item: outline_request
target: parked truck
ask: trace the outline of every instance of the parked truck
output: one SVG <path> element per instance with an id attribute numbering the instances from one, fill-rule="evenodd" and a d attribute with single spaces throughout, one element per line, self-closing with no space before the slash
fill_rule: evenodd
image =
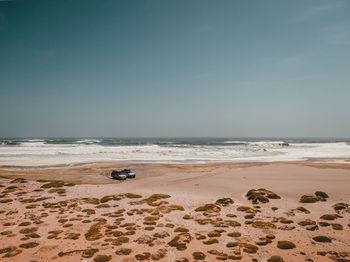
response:
<path id="1" fill-rule="evenodd" d="M 120 180 L 126 180 L 128 178 L 135 178 L 136 176 L 136 174 L 130 171 L 132 170 L 129 169 L 124 169 L 120 171 L 118 170 L 114 170 L 111 172 L 111 176 L 113 179 Z"/>

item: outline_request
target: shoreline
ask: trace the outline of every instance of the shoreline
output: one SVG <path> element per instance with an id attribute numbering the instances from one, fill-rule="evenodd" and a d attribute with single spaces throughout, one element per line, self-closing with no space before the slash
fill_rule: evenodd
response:
<path id="1" fill-rule="evenodd" d="M 287 167 L 294 166 L 319 168 L 320 169 L 337 169 L 350 170 L 350 162 L 330 162 L 329 159 L 311 159 L 303 161 L 286 161 L 264 162 L 217 162 L 195 163 L 160 163 L 117 161 L 82 163 L 72 165 L 40 167 L 4 166 L 0 167 L 0 177 L 17 178 L 22 177 L 31 180 L 43 179 L 60 180 L 82 184 L 86 183 L 90 184 L 94 184 L 94 180 L 98 184 L 121 183 L 106 177 L 115 169 L 122 169 L 127 168 L 136 169 L 137 176 L 137 180 L 147 178 L 152 170 L 159 170 L 162 174 L 174 169 L 185 170 L 199 170 L 202 172 L 211 172 L 211 169 L 216 168 L 220 169 L 225 168 L 230 168 L 234 169 L 241 168 L 245 168 L 257 166 L 277 166 L 282 165 Z M 150 171 L 145 173 L 144 170 Z"/>

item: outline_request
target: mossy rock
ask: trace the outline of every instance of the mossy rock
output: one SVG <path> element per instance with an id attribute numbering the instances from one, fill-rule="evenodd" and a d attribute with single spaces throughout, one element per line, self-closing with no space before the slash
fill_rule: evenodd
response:
<path id="1" fill-rule="evenodd" d="M 28 236 L 26 237 L 35 238 L 40 238 L 40 235 L 36 233 L 31 233 L 25 236 Z"/>
<path id="2" fill-rule="evenodd" d="M 132 199 L 138 198 L 142 198 L 142 195 L 131 193 L 127 193 L 126 192 L 125 197 Z"/>
<path id="3" fill-rule="evenodd" d="M 98 252 L 99 250 L 94 248 L 91 248 L 83 250 L 82 257 L 85 258 L 90 258 L 94 256 L 94 254 Z"/>
<path id="4" fill-rule="evenodd" d="M 316 224 L 316 222 L 312 220 L 308 219 L 307 220 L 301 221 L 298 223 L 298 225 L 303 226 L 317 225 Z"/>
<path id="5" fill-rule="evenodd" d="M 90 204 L 96 205 L 100 204 L 100 200 L 96 198 L 84 198 L 82 199 L 85 203 Z"/>
<path id="6" fill-rule="evenodd" d="M 191 233 L 181 233 L 177 235 L 169 242 L 168 243 L 169 246 L 174 247 L 178 250 L 181 251 L 186 249 L 187 248 L 186 244 L 191 242 L 190 241 L 194 238 L 189 234 Z"/>
<path id="7" fill-rule="evenodd" d="M 312 239 L 317 242 L 321 242 L 330 243 L 332 242 L 331 238 L 330 238 L 326 236 L 315 236 L 317 237 L 313 237 Z"/>
<path id="8" fill-rule="evenodd" d="M 19 226 L 27 226 L 31 225 L 31 222 L 27 221 L 20 223 Z"/>
<path id="9" fill-rule="evenodd" d="M 246 206 L 239 206 L 238 208 L 237 206 L 237 211 L 248 213 L 254 214 L 258 212 L 261 212 L 253 208 Z"/>
<path id="10" fill-rule="evenodd" d="M 316 225 L 312 225 L 314 226 L 308 226 L 304 228 L 309 231 L 314 231 L 319 229 L 320 228 Z"/>
<path id="11" fill-rule="evenodd" d="M 300 202 L 303 203 L 314 203 L 319 201 L 319 198 L 315 196 L 309 195 L 304 195 L 300 198 Z"/>
<path id="12" fill-rule="evenodd" d="M 289 219 L 283 218 L 281 218 L 279 222 L 285 224 L 290 224 L 294 223 L 294 221 Z"/>
<path id="13" fill-rule="evenodd" d="M 279 196 L 275 193 L 269 190 L 263 189 L 265 188 L 262 188 L 258 189 L 252 189 L 248 191 L 246 195 L 247 199 L 252 201 L 253 204 L 264 203 L 270 202 L 269 201 L 269 199 L 280 199 L 280 196 Z"/>
<path id="14" fill-rule="evenodd" d="M 258 239 L 260 240 L 255 242 L 255 243 L 260 246 L 264 246 L 268 244 L 272 243 L 272 240 L 268 238 L 264 237 L 262 237 Z"/>
<path id="15" fill-rule="evenodd" d="M 151 257 L 151 253 L 147 252 L 143 252 L 142 254 L 136 254 L 135 257 L 136 259 L 141 261 L 142 260 L 147 260 Z"/>
<path id="16" fill-rule="evenodd" d="M 296 210 L 303 213 L 308 214 L 310 214 L 310 211 L 305 208 L 301 206 L 299 207 L 297 207 Z"/>
<path id="17" fill-rule="evenodd" d="M 161 204 L 154 204 L 154 202 L 155 202 L 162 199 L 170 198 L 171 196 L 167 194 L 154 194 L 149 197 L 142 200 L 142 202 L 146 203 L 152 206 L 156 206 Z"/>
<path id="18" fill-rule="evenodd" d="M 12 250 L 17 249 L 17 247 L 13 246 L 9 246 L 11 247 L 8 247 L 0 249 L 0 254 L 6 253 L 11 251 Z"/>
<path id="19" fill-rule="evenodd" d="M 175 211 L 175 210 L 179 211 L 183 211 L 185 210 L 183 206 L 179 205 L 167 205 L 169 206 L 164 206 L 164 210 L 165 209 L 169 210 L 170 211 Z M 162 205 L 160 208 L 161 210 L 163 207 Z"/>
<path id="20" fill-rule="evenodd" d="M 205 212 L 209 211 L 214 212 L 220 212 L 221 210 L 222 209 L 218 206 L 214 204 L 206 204 L 206 205 L 198 207 L 194 210 L 197 212 Z"/>
<path id="21" fill-rule="evenodd" d="M 154 221 L 146 221 L 142 223 L 145 225 L 154 225 L 158 224 Z"/>
<path id="22" fill-rule="evenodd" d="M 324 193 L 326 192 L 321 191 L 317 191 L 314 193 L 317 197 L 324 198 L 325 199 L 329 197 L 328 194 Z"/>
<path id="23" fill-rule="evenodd" d="M 343 226 L 340 224 L 333 224 L 331 225 L 333 229 L 334 230 L 343 230 Z"/>
<path id="24" fill-rule="evenodd" d="M 122 248 L 118 250 L 115 252 L 117 255 L 129 255 L 132 251 L 132 249 L 128 248 Z"/>
<path id="25" fill-rule="evenodd" d="M 85 209 L 81 211 L 87 214 L 87 215 L 91 215 L 96 214 L 96 211 L 93 209 Z"/>
<path id="26" fill-rule="evenodd" d="M 203 240 L 207 238 L 205 235 L 199 233 L 195 233 L 195 236 L 197 240 Z"/>
<path id="27" fill-rule="evenodd" d="M 270 222 L 259 221 L 255 221 L 252 223 L 252 227 L 256 228 L 265 229 L 272 228 L 270 229 L 275 229 L 277 228 L 275 224 L 274 226 L 274 224 Z"/>
<path id="28" fill-rule="evenodd" d="M 215 202 L 217 206 L 218 205 L 225 206 L 225 207 L 230 205 L 234 203 L 234 201 L 230 198 L 222 198 L 220 199 L 219 199 Z"/>
<path id="29" fill-rule="evenodd" d="M 239 242 L 228 242 L 226 245 L 226 247 L 230 248 L 240 246 L 241 243 Z"/>
<path id="30" fill-rule="evenodd" d="M 220 237 L 221 235 L 221 233 L 217 231 L 212 231 L 207 234 L 209 238 L 210 237 Z"/>
<path id="31" fill-rule="evenodd" d="M 0 203 L 9 203 L 13 201 L 12 199 L 2 199 L 1 198 Z"/>
<path id="32" fill-rule="evenodd" d="M 23 234 L 27 234 L 35 232 L 38 230 L 38 227 L 32 227 L 30 228 L 24 228 L 19 231 L 19 232 Z"/>
<path id="33" fill-rule="evenodd" d="M 243 217 L 246 219 L 253 219 L 255 215 L 253 214 L 248 214 Z"/>
<path id="34" fill-rule="evenodd" d="M 232 237 L 240 237 L 242 234 L 239 232 L 231 232 L 233 233 L 228 233 L 227 236 Z"/>
<path id="35" fill-rule="evenodd" d="M 182 257 L 179 259 L 175 260 L 175 262 L 189 262 L 189 261 L 186 257 Z"/>
<path id="36" fill-rule="evenodd" d="M 17 178 L 13 180 L 9 183 L 27 183 L 27 180 L 24 178 Z"/>
<path id="37" fill-rule="evenodd" d="M 230 260 L 241 260 L 242 258 L 242 256 L 240 255 L 229 255 L 227 258 Z"/>
<path id="38" fill-rule="evenodd" d="M 208 245 L 210 245 L 215 244 L 220 242 L 215 238 L 211 238 L 205 241 L 203 241 L 203 244 Z"/>
<path id="39" fill-rule="evenodd" d="M 164 231 L 160 232 L 158 232 L 153 235 L 155 238 L 163 239 L 170 236 L 170 234 L 168 232 Z"/>
<path id="40" fill-rule="evenodd" d="M 105 203 L 114 199 L 114 196 L 112 195 L 108 195 L 103 197 L 98 201 L 101 203 Z"/>
<path id="41" fill-rule="evenodd" d="M 143 218 L 145 219 L 143 220 L 148 221 L 156 221 L 160 219 L 160 217 L 158 216 L 148 216 Z"/>
<path id="42" fill-rule="evenodd" d="M 98 256 L 94 257 L 93 261 L 96 262 L 107 262 L 111 260 L 112 258 L 112 256 L 110 255 L 96 255 Z"/>
<path id="43" fill-rule="evenodd" d="M 123 244 L 128 243 L 130 239 L 128 237 L 124 236 L 121 236 L 117 237 L 118 238 L 112 240 L 111 243 L 111 244 L 115 246 L 119 246 Z"/>
<path id="44" fill-rule="evenodd" d="M 64 238 L 67 239 L 75 240 L 79 239 L 80 235 L 80 233 L 68 233 L 66 237 Z"/>
<path id="45" fill-rule="evenodd" d="M 283 258 L 280 256 L 276 255 L 271 257 L 266 261 L 269 262 L 284 262 Z"/>
<path id="46" fill-rule="evenodd" d="M 41 188 L 54 188 L 63 187 L 65 184 L 65 182 L 61 181 L 53 181 L 51 182 L 50 182 L 41 186 Z"/>
<path id="47" fill-rule="evenodd" d="M 296 246 L 293 242 L 287 241 L 278 241 L 277 246 L 278 248 L 283 249 L 292 249 L 296 248 Z"/>
<path id="48" fill-rule="evenodd" d="M 66 190 L 64 189 L 58 188 L 55 188 L 51 189 L 47 192 L 50 193 L 56 193 L 61 195 L 66 193 Z"/>
<path id="49" fill-rule="evenodd" d="M 27 248 L 25 249 L 29 248 L 33 248 L 39 245 L 39 243 L 35 242 L 27 242 L 29 243 L 24 243 L 19 245 L 19 247 L 23 248 Z"/>
<path id="50" fill-rule="evenodd" d="M 183 219 L 188 220 L 193 219 L 193 217 L 191 215 L 187 214 L 186 213 L 183 217 Z"/>
<path id="51" fill-rule="evenodd" d="M 332 225 L 330 223 L 321 221 L 320 223 L 319 221 L 319 225 L 322 227 L 326 227 Z"/>
<path id="52" fill-rule="evenodd" d="M 343 212 L 343 211 L 348 212 L 350 213 L 350 205 L 345 203 L 337 203 L 332 206 L 334 210 L 338 213 Z"/>
<path id="53" fill-rule="evenodd" d="M 192 255 L 194 260 L 204 260 L 206 256 L 204 253 L 200 252 L 193 252 Z"/>
<path id="54" fill-rule="evenodd" d="M 156 251 L 157 252 L 151 255 L 151 259 L 157 261 L 165 257 L 167 252 L 167 250 L 165 249 L 159 249 Z"/>
<path id="55" fill-rule="evenodd" d="M 100 204 L 95 207 L 97 208 L 108 208 L 112 207 L 108 204 L 106 203 L 104 204 Z"/>
<path id="56" fill-rule="evenodd" d="M 175 229 L 174 232 L 183 232 L 181 233 L 185 232 L 189 232 L 189 229 L 181 227 L 179 227 Z"/>
<path id="57" fill-rule="evenodd" d="M 92 225 L 88 231 L 85 235 L 85 238 L 89 241 L 94 241 L 102 238 L 103 236 L 100 231 L 101 224 L 99 223 Z"/>
<path id="58" fill-rule="evenodd" d="M 331 221 L 341 217 L 342 216 L 340 216 L 336 214 L 325 214 L 321 216 L 320 219 Z"/>
<path id="59" fill-rule="evenodd" d="M 252 244 L 246 243 L 244 243 L 243 246 L 243 252 L 250 253 L 250 254 L 252 253 L 256 253 L 259 248 L 256 246 Z"/>
<path id="60" fill-rule="evenodd" d="M 15 256 L 23 252 L 21 251 L 23 250 L 16 248 L 18 247 L 13 246 L 9 246 L 11 247 L 4 248 L 0 250 L 0 254 L 5 253 L 4 258 L 10 258 Z"/>

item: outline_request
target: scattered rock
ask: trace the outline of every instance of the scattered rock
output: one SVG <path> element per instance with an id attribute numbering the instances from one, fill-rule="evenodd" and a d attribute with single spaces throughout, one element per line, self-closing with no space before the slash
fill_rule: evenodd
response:
<path id="1" fill-rule="evenodd" d="M 287 241 L 278 241 L 277 246 L 278 248 L 283 249 L 292 249 L 296 248 L 296 246 L 293 242 Z"/>
<path id="2" fill-rule="evenodd" d="M 247 199 L 252 201 L 253 204 L 264 203 L 270 202 L 269 201 L 269 199 L 280 199 L 280 196 L 273 192 L 265 189 L 263 188 L 259 188 L 261 189 L 252 189 L 248 191 L 246 195 Z"/>
<path id="3" fill-rule="evenodd" d="M 280 256 L 276 256 L 278 255 L 274 256 L 273 256 L 268 259 L 267 262 L 284 262 L 283 258 Z"/>
<path id="4" fill-rule="evenodd" d="M 317 237 L 313 237 L 312 239 L 317 242 L 325 242 L 329 243 L 333 241 L 328 237 L 326 236 L 315 236 Z"/>

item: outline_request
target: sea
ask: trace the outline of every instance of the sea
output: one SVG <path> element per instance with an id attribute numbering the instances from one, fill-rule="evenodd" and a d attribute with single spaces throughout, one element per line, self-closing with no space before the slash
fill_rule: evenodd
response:
<path id="1" fill-rule="evenodd" d="M 0 138 L 0 166 L 37 167 L 62 166 L 94 162 L 119 161 L 127 161 L 161 163 L 195 163 L 218 162 L 262 162 L 285 161 L 301 161 L 311 159 L 327 159 L 331 161 L 343 162 L 350 160 L 350 139 L 310 138 Z"/>

